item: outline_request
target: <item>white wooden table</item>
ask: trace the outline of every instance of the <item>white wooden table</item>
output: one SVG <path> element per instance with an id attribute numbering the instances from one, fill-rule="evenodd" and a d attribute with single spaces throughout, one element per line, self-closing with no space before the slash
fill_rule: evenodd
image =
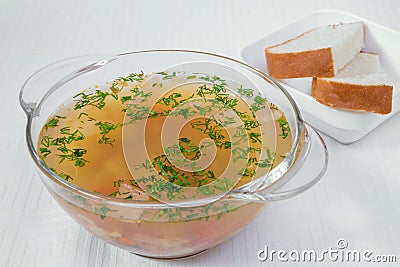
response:
<path id="1" fill-rule="evenodd" d="M 400 1 L 356 0 L 308 0 L 220 1 L 216 0 L 190 1 L 154 1 L 100 1 L 0 0 L 0 169 L 2 174 L 0 180 L 0 266 L 239 266 L 309 266 L 310 262 L 300 263 L 273 261 L 260 262 L 256 253 L 266 245 L 271 249 L 322 251 L 331 247 L 335 248 L 338 238 L 346 238 L 349 248 L 361 250 L 369 249 L 376 254 L 397 254 L 397 263 L 392 263 L 387 266 L 399 266 L 400 259 L 400 115 L 395 116 L 360 141 L 346 147 L 325 136 L 331 157 L 328 170 L 323 180 L 311 190 L 293 199 L 269 205 L 261 215 L 232 239 L 196 257 L 178 261 L 159 261 L 142 258 L 109 245 L 91 235 L 70 219 L 67 215 L 51 198 L 35 174 L 35 168 L 28 154 L 24 139 L 25 117 L 17 102 L 18 91 L 26 78 L 41 66 L 69 56 L 92 53 L 119 52 L 156 48 L 184 48 L 210 51 L 236 57 L 244 46 L 264 36 L 275 29 L 314 10 L 332 8 L 350 12 L 396 30 L 400 30 Z M 382 264 L 349 263 L 345 266 L 386 266 Z M 341 265 L 327 260 L 318 265 L 327 266 Z"/>

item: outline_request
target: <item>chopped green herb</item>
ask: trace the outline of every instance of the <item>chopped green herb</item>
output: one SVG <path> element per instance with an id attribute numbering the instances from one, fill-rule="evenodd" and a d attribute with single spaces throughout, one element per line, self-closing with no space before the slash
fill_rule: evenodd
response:
<path id="1" fill-rule="evenodd" d="M 171 107 L 174 108 L 178 106 L 180 102 L 177 101 L 178 98 L 182 97 L 182 94 L 174 92 L 170 95 L 166 97 L 164 97 L 158 100 L 156 103 L 165 105 L 166 106 L 170 106 L 170 104 L 172 104 Z"/>
<path id="2" fill-rule="evenodd" d="M 115 142 L 115 139 L 112 139 L 106 136 L 111 131 L 116 129 L 117 128 L 122 126 L 122 124 L 118 123 L 114 124 L 109 122 L 103 122 L 99 121 L 94 125 L 98 126 L 100 130 L 100 134 L 102 135 L 101 139 L 97 142 L 100 144 L 108 144 L 112 145 L 113 142 Z"/>
<path id="3" fill-rule="evenodd" d="M 106 103 L 105 100 L 108 96 L 113 96 L 111 97 L 115 98 L 119 96 L 111 94 L 108 92 L 103 91 L 99 90 L 97 90 L 93 93 L 91 93 L 87 94 L 83 92 L 79 93 L 72 98 L 79 98 L 75 100 L 76 104 L 75 102 L 74 110 L 82 109 L 84 107 L 88 105 L 93 106 L 99 109 L 103 109 Z"/>
<path id="4" fill-rule="evenodd" d="M 67 159 L 69 161 L 75 162 L 75 166 L 80 167 L 86 166 L 84 165 L 89 161 L 83 158 L 83 157 L 87 152 L 87 150 L 85 149 L 78 148 L 70 149 L 62 147 L 60 147 L 57 149 L 63 153 L 64 154 L 59 154 L 57 155 L 60 159 L 59 163 L 61 163 L 65 160 Z"/>
<path id="5" fill-rule="evenodd" d="M 123 86 L 120 86 L 122 82 L 123 83 L 134 82 L 143 81 L 144 77 L 145 76 L 143 72 L 139 73 L 132 73 L 127 76 L 123 77 L 119 77 L 114 80 L 110 88 L 112 91 L 115 94 L 119 92 L 123 89 Z"/>
<path id="6" fill-rule="evenodd" d="M 44 156 L 42 157 L 46 157 L 52 152 L 46 147 L 40 147 L 39 149 L 40 153 Z"/>
<path id="7" fill-rule="evenodd" d="M 58 126 L 59 119 L 57 118 L 53 118 L 47 122 L 44 127 L 45 131 L 46 131 L 50 128 L 54 128 Z"/>
<path id="8" fill-rule="evenodd" d="M 103 220 L 106 216 L 109 211 L 110 211 L 112 210 L 103 204 L 101 207 L 102 208 L 95 208 L 95 212 L 101 216 L 99 217 Z"/>
<path id="9" fill-rule="evenodd" d="M 278 122 L 281 129 L 281 133 L 280 136 L 284 139 L 285 139 L 289 136 L 290 132 L 290 128 L 288 122 L 283 115 L 276 121 Z"/>
<path id="10" fill-rule="evenodd" d="M 132 96 L 124 96 L 120 98 L 123 105 L 126 101 L 133 99 L 132 98 Z"/>
<path id="11" fill-rule="evenodd" d="M 264 108 L 265 108 L 265 103 L 266 105 L 267 99 L 265 98 L 260 97 L 262 96 L 256 96 L 254 99 L 254 103 L 252 104 L 250 108 L 253 111 L 251 112 L 255 112 Z"/>
<path id="12" fill-rule="evenodd" d="M 244 96 L 248 97 L 249 98 L 253 96 L 254 92 L 254 90 L 249 88 L 244 88 L 241 84 L 240 87 L 236 90 L 238 90 L 238 94 L 243 97 Z"/>
<path id="13" fill-rule="evenodd" d="M 169 74 L 165 72 L 157 72 L 159 73 L 155 73 L 163 76 L 162 79 L 165 80 L 171 79 L 175 78 L 177 74 L 176 72 L 171 72 L 173 73 Z"/>

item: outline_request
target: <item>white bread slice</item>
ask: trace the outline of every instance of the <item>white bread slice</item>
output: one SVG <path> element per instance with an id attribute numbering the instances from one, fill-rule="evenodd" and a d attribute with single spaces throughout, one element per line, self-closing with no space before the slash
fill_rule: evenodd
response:
<path id="1" fill-rule="evenodd" d="M 311 30 L 281 44 L 265 48 L 266 61 L 269 74 L 273 77 L 279 79 L 290 78 L 313 77 L 334 77 L 336 73 L 356 55 L 364 46 L 364 28 L 362 22 L 356 22 L 352 23 L 344 23 L 331 25 Z"/>
<path id="2" fill-rule="evenodd" d="M 336 77 L 332 78 L 323 78 L 317 77 L 313 78 L 312 87 L 312 96 L 318 101 L 322 103 L 333 107 L 354 110 L 360 110 L 383 114 L 387 114 L 391 112 L 392 108 L 392 103 L 393 87 L 390 83 L 388 78 L 381 68 L 378 54 L 360 52 L 337 73 Z"/>

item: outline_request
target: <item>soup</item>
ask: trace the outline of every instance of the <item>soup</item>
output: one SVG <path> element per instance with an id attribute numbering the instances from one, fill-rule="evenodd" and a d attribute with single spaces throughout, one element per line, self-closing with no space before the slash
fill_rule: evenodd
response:
<path id="1" fill-rule="evenodd" d="M 72 184 L 98 194 L 138 202 L 172 202 L 177 200 L 196 199 L 218 194 L 222 195 L 259 177 L 281 162 L 290 149 L 292 143 L 290 129 L 283 113 L 274 105 L 251 89 L 231 81 L 226 81 L 218 77 L 199 73 L 187 73 L 183 72 L 163 72 L 150 74 L 134 73 L 87 89 L 64 102 L 46 122 L 39 137 L 38 152 L 42 160 L 51 171 Z M 221 200 L 200 207 L 186 208 L 175 208 L 153 211 L 144 210 L 126 211 L 117 215 L 107 206 L 99 208 L 93 213 L 72 205 L 66 207 L 75 219 L 102 238 L 125 248 L 133 247 L 143 255 L 172 255 L 176 249 L 181 254 L 184 249 L 189 254 L 205 248 L 211 238 L 222 241 L 229 237 L 234 229 L 248 221 L 260 211 L 263 205 L 245 203 L 238 201 Z M 237 209 L 241 209 L 241 216 L 237 216 Z"/>

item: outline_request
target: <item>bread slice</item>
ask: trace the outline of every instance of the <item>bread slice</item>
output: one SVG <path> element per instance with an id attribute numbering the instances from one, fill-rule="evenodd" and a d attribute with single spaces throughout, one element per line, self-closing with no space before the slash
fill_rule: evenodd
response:
<path id="1" fill-rule="evenodd" d="M 273 77 L 279 79 L 290 78 L 313 77 L 332 77 L 359 52 L 364 46 L 364 28 L 361 22 L 345 23 L 335 25 L 331 25 L 311 30 L 299 36 L 280 44 L 265 48 L 265 53 L 268 72 Z"/>
<path id="2" fill-rule="evenodd" d="M 334 78 L 313 78 L 312 87 L 312 96 L 319 102 L 336 108 L 340 108 L 352 110 L 360 110 L 383 114 L 387 114 L 391 112 L 392 108 L 392 103 L 393 87 L 390 83 L 388 78 L 381 68 L 379 57 L 377 54 L 363 52 L 358 54 L 346 65 L 340 70 Z"/>

